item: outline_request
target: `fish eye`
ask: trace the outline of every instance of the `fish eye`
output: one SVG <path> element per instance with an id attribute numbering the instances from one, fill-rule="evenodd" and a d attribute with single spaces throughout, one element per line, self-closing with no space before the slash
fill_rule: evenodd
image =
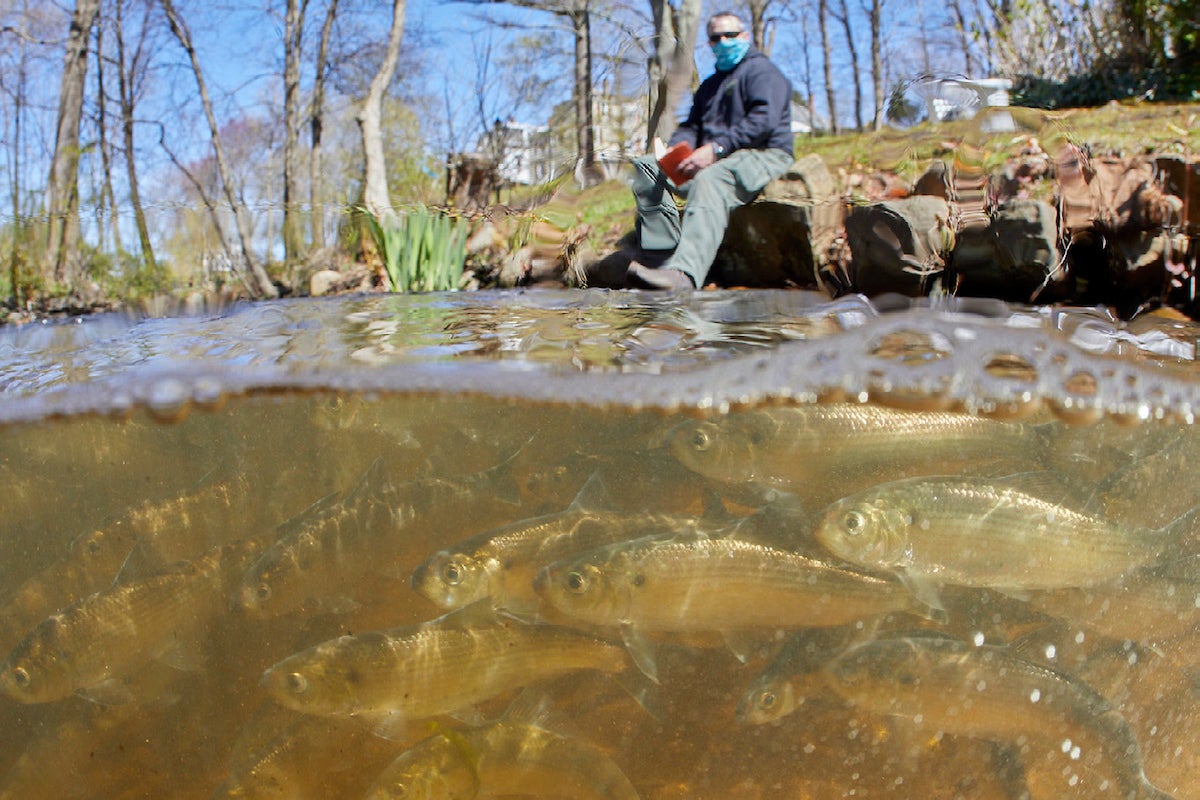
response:
<path id="1" fill-rule="evenodd" d="M 567 590 L 573 593 L 580 594 L 587 591 L 589 583 L 587 577 L 580 571 L 572 571 L 567 573 L 564 579 L 564 583 Z"/>
<path id="2" fill-rule="evenodd" d="M 98 531 L 95 535 L 87 540 L 87 550 L 89 554 L 94 555 L 98 554 L 101 550 L 103 533 Z"/>
<path id="3" fill-rule="evenodd" d="M 309 689 L 309 681 L 305 676 L 298 672 L 288 673 L 287 680 L 289 688 L 296 694 L 303 694 Z"/>
<path id="4" fill-rule="evenodd" d="M 458 585 L 462 580 L 464 571 L 461 563 L 455 560 L 447 562 L 442 569 L 442 578 L 444 582 L 450 585 Z"/>
<path id="5" fill-rule="evenodd" d="M 843 518 L 843 525 L 847 533 L 851 535 L 856 535 L 862 532 L 866 526 L 866 518 L 860 511 L 849 511 Z"/>
<path id="6" fill-rule="evenodd" d="M 394 798 L 403 798 L 407 796 L 408 790 L 406 784 L 400 783 L 395 783 L 390 788 L 390 796 Z"/>
<path id="7" fill-rule="evenodd" d="M 773 692 L 769 691 L 763 691 L 759 697 L 759 708 L 763 710 L 770 710 L 775 706 L 777 698 Z"/>
<path id="8" fill-rule="evenodd" d="M 698 428 L 692 432 L 691 443 L 693 449 L 701 452 L 706 451 L 713 444 L 713 438 L 708 431 L 702 428 Z"/>
<path id="9" fill-rule="evenodd" d="M 272 588 L 266 583 L 261 583 L 257 586 L 256 595 L 259 600 L 265 601 L 270 599 L 272 594 Z"/>
<path id="10" fill-rule="evenodd" d="M 11 672 L 14 684 L 20 689 L 27 689 L 31 683 L 31 676 L 27 669 L 23 667 L 15 667 Z"/>

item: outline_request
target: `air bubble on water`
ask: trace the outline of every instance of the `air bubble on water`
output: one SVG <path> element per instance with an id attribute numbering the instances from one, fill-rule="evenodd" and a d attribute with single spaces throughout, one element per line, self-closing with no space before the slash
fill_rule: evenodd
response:
<path id="1" fill-rule="evenodd" d="M 195 380 L 193 388 L 193 397 L 196 402 L 202 405 L 212 406 L 220 403 L 224 396 L 224 387 L 220 380 L 213 376 L 201 376 Z"/>
<path id="2" fill-rule="evenodd" d="M 1069 753 L 1073 745 L 1072 741 L 1069 739 L 1064 739 L 1060 746 L 1063 753 Z"/>
<path id="3" fill-rule="evenodd" d="M 985 635 L 981 632 L 976 631 L 972 638 L 973 643 L 978 647 L 982 646 L 985 642 Z"/>
<path id="4" fill-rule="evenodd" d="M 1125 639 L 1122 644 L 1122 649 L 1127 652 L 1133 647 L 1133 643 L 1130 639 Z"/>
<path id="5" fill-rule="evenodd" d="M 857 395 L 857 399 L 859 403 L 864 403 L 868 402 L 870 396 L 868 392 L 864 390 L 865 391 L 860 391 Z"/>
<path id="6" fill-rule="evenodd" d="M 920 725 L 923 721 L 923 714 L 916 714 L 913 719 L 914 723 Z"/>
<path id="7" fill-rule="evenodd" d="M 1068 781 L 1069 786 L 1074 786 L 1078 784 L 1079 780 L 1079 776 L 1076 774 L 1072 774 Z"/>
<path id="8" fill-rule="evenodd" d="M 922 519 L 919 524 L 919 527 L 923 530 L 930 530 L 930 521 L 927 519 Z"/>
<path id="9" fill-rule="evenodd" d="M 1071 750 L 1070 755 L 1071 760 L 1079 760 L 1081 756 L 1081 750 L 1079 746 L 1074 746 Z"/>
<path id="10" fill-rule="evenodd" d="M 1085 635 L 1082 630 L 1078 631 L 1074 639 L 1077 644 L 1082 644 L 1085 640 Z"/>
<path id="11" fill-rule="evenodd" d="M 182 418 L 186 413 L 190 399 L 190 391 L 188 385 L 180 379 L 174 378 L 162 378 L 151 382 L 146 395 L 146 406 L 152 415 L 162 420 L 175 421 Z"/>
<path id="12" fill-rule="evenodd" d="M 897 776 L 894 780 L 894 785 L 899 786 L 903 785 L 904 781 L 904 776 Z"/>
<path id="13" fill-rule="evenodd" d="M 803 752 L 806 754 L 812 754 L 815 750 L 815 746 L 811 743 L 806 743 L 803 748 Z"/>
<path id="14" fill-rule="evenodd" d="M 1040 702 L 1041 695 L 1040 690 L 1035 688 L 1030 694 L 1030 701 L 1034 703 Z"/>
<path id="15" fill-rule="evenodd" d="M 1053 660 L 1056 656 L 1057 652 L 1055 644 L 1048 644 L 1045 649 L 1045 655 L 1047 659 Z"/>
<path id="16" fill-rule="evenodd" d="M 1136 664 L 1138 660 L 1138 656 L 1136 651 L 1131 651 L 1128 656 L 1127 659 L 1128 664 L 1132 666 Z"/>

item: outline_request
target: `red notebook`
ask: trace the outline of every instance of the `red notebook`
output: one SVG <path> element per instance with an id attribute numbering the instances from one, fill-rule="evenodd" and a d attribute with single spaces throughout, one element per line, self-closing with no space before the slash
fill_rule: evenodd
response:
<path id="1" fill-rule="evenodd" d="M 693 152 L 692 146 L 686 141 L 682 141 L 671 147 L 658 159 L 659 166 L 678 187 L 689 181 L 690 177 L 683 175 L 678 169 L 678 164 Z"/>

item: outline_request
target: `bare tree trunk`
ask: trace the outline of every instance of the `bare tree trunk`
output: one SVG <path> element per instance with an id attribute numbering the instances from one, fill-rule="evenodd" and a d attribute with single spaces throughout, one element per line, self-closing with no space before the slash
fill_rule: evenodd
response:
<path id="1" fill-rule="evenodd" d="M 759 50 L 769 54 L 770 50 L 770 42 L 767 34 L 768 24 L 766 12 L 773 0 L 747 0 L 750 18 L 750 27 L 753 45 Z"/>
<path id="2" fill-rule="evenodd" d="M 232 183 L 232 175 L 220 137 L 220 132 L 200 65 L 187 27 L 176 11 L 171 0 L 161 0 L 170 28 L 190 58 L 205 113 L 210 129 L 215 156 L 224 194 L 234 216 L 242 256 L 253 279 L 247 283 L 254 297 L 277 297 L 278 293 L 262 266 L 254 256 L 251 246 L 251 227 L 244 208 Z"/>
<path id="3" fill-rule="evenodd" d="M 854 89 L 854 95 L 856 130 L 860 131 L 864 130 L 862 108 L 863 102 L 861 69 L 846 0 L 838 0 L 841 13 L 833 12 L 836 19 L 841 22 L 845 33 L 848 49 L 850 55 Z"/>
<path id="4" fill-rule="evenodd" d="M 387 181 L 382 138 L 382 100 L 393 76 L 398 58 L 405 20 L 406 0 L 393 0 L 392 23 L 384 59 L 370 84 L 367 96 L 362 103 L 356 116 L 361 132 L 365 159 L 363 201 L 367 211 L 378 219 L 390 218 L 394 213 L 391 205 Z"/>
<path id="5" fill-rule="evenodd" d="M 11 298 L 14 307 L 19 307 L 22 301 L 23 278 L 22 274 L 26 249 L 27 231 L 21 201 L 22 147 L 23 143 L 22 122 L 24 117 L 26 76 L 28 53 L 28 37 L 19 35 L 20 47 L 14 96 L 13 120 L 14 130 L 11 150 L 13 236 L 12 234 L 9 267 Z M 20 20 L 23 28 L 29 17 L 28 3 L 24 2 Z"/>
<path id="6" fill-rule="evenodd" d="M 817 124 L 815 101 L 815 85 L 809 52 L 810 36 L 808 15 L 804 14 L 801 17 L 802 46 L 804 70 L 804 82 L 806 98 L 806 107 L 809 115 L 810 135 L 816 134 Z"/>
<path id="7" fill-rule="evenodd" d="M 329 47 L 339 0 L 330 0 L 322 27 L 315 68 L 310 128 L 311 134 L 310 183 L 311 226 L 312 246 L 316 249 L 323 249 L 326 245 L 325 225 L 324 188 L 322 169 L 322 142 L 324 111 L 325 87 Z"/>
<path id="8" fill-rule="evenodd" d="M 283 235 L 285 263 L 291 264 L 300 258 L 303 245 L 300 214 L 298 206 L 300 191 L 299 139 L 300 135 L 300 73 L 301 49 L 304 21 L 308 0 L 287 0 L 285 23 L 284 114 L 285 131 L 283 161 Z"/>
<path id="9" fill-rule="evenodd" d="M 60 88 L 55 145 L 51 163 L 47 191 L 48 236 L 42 275 L 68 287 L 73 284 L 77 267 L 80 232 L 79 218 L 78 171 L 80 152 L 80 129 L 88 60 L 88 42 L 99 10 L 100 0 L 77 0 L 70 24 Z"/>
<path id="10" fill-rule="evenodd" d="M 150 3 L 144 6 L 138 41 L 131 56 L 127 60 L 123 22 L 124 0 L 117 0 L 115 17 L 118 58 L 118 86 L 121 111 L 123 140 L 131 204 L 133 209 L 139 240 L 143 267 L 147 275 L 154 275 L 157 270 L 157 266 L 144 209 L 140 199 L 140 188 L 136 164 L 134 134 L 135 84 L 142 62 L 150 19 Z"/>
<path id="11" fill-rule="evenodd" d="M 574 99 L 576 122 L 577 160 L 581 163 L 586 171 L 595 164 L 595 145 L 593 115 L 592 59 L 590 13 L 588 6 L 588 0 L 584 0 L 581 5 L 570 13 L 575 45 L 574 50 L 575 69 L 574 74 Z"/>
<path id="12" fill-rule="evenodd" d="M 884 0 L 871 0 L 868 10 L 871 48 L 871 69 L 874 105 L 873 128 L 876 131 L 882 130 L 886 99 L 884 90 L 885 84 L 882 60 L 882 9 Z"/>
<path id="13" fill-rule="evenodd" d="M 655 38 L 655 49 L 650 59 L 648 71 L 650 90 L 647 132 L 647 147 L 657 137 L 665 137 L 673 131 L 676 121 L 673 116 L 684 95 L 689 91 L 696 71 L 693 56 L 696 36 L 699 28 L 703 0 L 681 0 L 677 9 L 665 0 L 651 0 L 651 9 L 654 16 Z"/>
<path id="14" fill-rule="evenodd" d="M 840 131 L 837 117 L 836 102 L 836 95 L 832 75 L 832 48 L 828 32 L 827 19 L 829 15 L 828 6 L 828 0 L 818 0 L 818 19 L 823 59 L 825 88 L 830 118 L 830 132 L 836 136 Z"/>
<path id="15" fill-rule="evenodd" d="M 119 210 L 116 203 L 112 180 L 111 147 L 108 138 L 106 109 L 108 101 L 104 78 L 104 65 L 103 40 L 104 24 L 96 25 L 97 93 L 97 114 L 98 144 L 101 157 L 102 171 L 101 201 L 97 208 L 102 209 L 106 202 L 110 218 L 109 222 L 114 250 L 118 253 L 123 251 L 119 228 Z M 104 246 L 103 228 L 98 225 L 100 248 Z M 100 214 L 98 210 L 98 224 Z"/>

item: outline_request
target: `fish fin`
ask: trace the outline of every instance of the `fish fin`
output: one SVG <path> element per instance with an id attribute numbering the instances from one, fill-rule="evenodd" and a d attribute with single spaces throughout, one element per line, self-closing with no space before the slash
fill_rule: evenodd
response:
<path id="1" fill-rule="evenodd" d="M 949 621 L 949 616 L 935 585 L 927 576 L 915 574 L 899 569 L 896 573 L 898 579 L 916 599 L 918 606 L 914 612 L 938 624 L 944 624 Z"/>
<path id="2" fill-rule="evenodd" d="M 774 647 L 777 643 L 778 639 L 774 630 L 768 628 L 756 630 L 738 630 L 720 631 L 721 635 L 730 651 L 740 663 L 744 664 L 763 654 Z"/>
<path id="3" fill-rule="evenodd" d="M 188 672 L 199 670 L 204 666 L 205 660 L 203 650 L 192 635 L 175 635 L 166 647 L 155 655 L 156 660 L 178 670 Z"/>
<path id="4" fill-rule="evenodd" d="M 644 675 L 656 684 L 659 683 L 657 664 L 650 644 L 633 626 L 623 622 L 620 626 L 622 638 L 629 654 L 634 663 Z"/>
<path id="5" fill-rule="evenodd" d="M 409 738 L 409 721 L 403 714 L 394 711 L 373 714 L 355 715 L 353 718 L 373 733 L 381 738 L 394 741 L 403 741 Z"/>
<path id="6" fill-rule="evenodd" d="M 1200 506 L 1195 506 L 1187 511 L 1164 527 L 1163 534 L 1168 545 L 1164 552 L 1169 558 L 1164 560 L 1178 561 L 1186 559 L 1194 559 L 1200 555 Z M 1192 571 L 1191 575 L 1197 574 Z"/>
<path id="7" fill-rule="evenodd" d="M 1007 587 L 1003 588 L 997 587 L 988 587 L 994 592 L 999 595 L 1023 602 L 1027 603 L 1033 598 L 1033 593 L 1029 590 L 1012 587 Z"/>
<path id="8" fill-rule="evenodd" d="M 501 720 L 508 723 L 541 727 L 546 729 L 546 724 L 552 713 L 554 705 L 544 686 L 527 686 L 511 701 L 501 716 Z"/>
<path id="9" fill-rule="evenodd" d="M 386 465 L 382 457 L 378 457 L 372 463 L 346 497 L 345 504 L 350 505 L 364 497 L 378 497 L 387 494 L 393 487 Z"/>
<path id="10" fill-rule="evenodd" d="M 320 498 L 298 513 L 276 526 L 273 533 L 276 540 L 281 539 L 296 532 L 313 520 L 320 517 L 339 504 L 342 498 L 342 491 L 334 491 Z"/>
<path id="11" fill-rule="evenodd" d="M 1137 800 L 1175 800 L 1175 796 L 1154 786 L 1148 780 L 1143 774 L 1140 778 L 1140 783 L 1138 787 L 1136 796 Z"/>
<path id="12" fill-rule="evenodd" d="M 530 625 L 543 623 L 547 620 L 537 599 L 501 597 L 502 598 L 489 598 L 493 605 L 493 613 L 498 617 L 512 619 Z M 550 624 L 558 624 L 551 618 Z"/>
<path id="13" fill-rule="evenodd" d="M 633 670 L 627 670 L 615 676 L 616 681 L 627 694 L 648 714 L 657 721 L 662 722 L 664 718 L 664 712 L 658 680 L 642 672 Z"/>
<path id="14" fill-rule="evenodd" d="M 136 703 L 138 699 L 125 680 L 112 678 L 75 692 L 80 696 L 94 703 L 107 706 L 115 706 L 132 704 Z"/>
<path id="15" fill-rule="evenodd" d="M 1056 472 L 1049 470 L 1035 470 L 1007 475 L 996 479 L 996 483 L 1046 501 L 1074 508 L 1087 504 Z"/>
<path id="16" fill-rule="evenodd" d="M 494 625 L 499 620 L 508 619 L 516 621 L 525 621 L 519 617 L 496 608 L 492 604 L 492 598 L 485 597 L 470 604 L 450 611 L 425 624 L 437 627 L 460 628 L 466 629 L 482 625 Z"/>
<path id="17" fill-rule="evenodd" d="M 489 722 L 480 711 L 474 705 L 470 705 L 450 711 L 447 715 L 458 721 L 471 726 L 480 726 Z"/>
<path id="18" fill-rule="evenodd" d="M 615 508 L 616 504 L 600 471 L 596 470 L 586 479 L 567 509 L 568 512 L 581 512 L 603 510 Z"/>
<path id="19" fill-rule="evenodd" d="M 127 585 L 162 573 L 170 566 L 151 547 L 145 539 L 137 537 L 113 579 L 113 587 Z"/>

